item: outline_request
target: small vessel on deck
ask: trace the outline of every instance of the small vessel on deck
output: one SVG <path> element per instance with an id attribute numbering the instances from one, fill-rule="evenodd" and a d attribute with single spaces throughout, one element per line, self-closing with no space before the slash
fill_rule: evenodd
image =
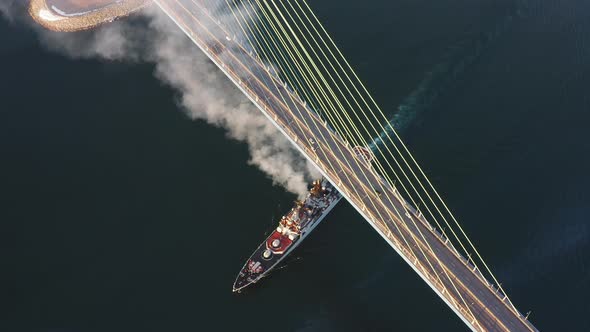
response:
<path id="1" fill-rule="evenodd" d="M 340 193 L 325 179 L 314 181 L 309 193 L 303 201 L 296 201 L 294 207 L 285 215 L 281 219 L 278 226 L 252 254 L 239 273 L 233 285 L 233 291 L 237 292 L 250 285 L 257 282 L 276 266 L 294 249 L 300 244 L 303 240 L 324 218 L 338 202 L 342 197 Z"/>

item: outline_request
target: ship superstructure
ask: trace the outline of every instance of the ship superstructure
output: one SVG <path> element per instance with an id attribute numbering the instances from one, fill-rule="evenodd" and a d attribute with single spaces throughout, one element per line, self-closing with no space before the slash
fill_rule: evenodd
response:
<path id="1" fill-rule="evenodd" d="M 280 219 L 279 224 L 265 240 L 255 251 L 246 262 L 235 280 L 233 287 L 234 292 L 239 291 L 247 286 L 257 282 L 275 267 L 294 249 L 300 244 L 303 240 L 324 218 L 338 202 L 342 197 L 340 193 L 325 179 L 314 181 L 308 194 L 303 201 L 296 201 L 292 209 Z"/>

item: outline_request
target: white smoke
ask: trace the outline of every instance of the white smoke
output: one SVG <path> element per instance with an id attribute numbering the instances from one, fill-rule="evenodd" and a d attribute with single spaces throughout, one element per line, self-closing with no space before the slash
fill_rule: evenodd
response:
<path id="1" fill-rule="evenodd" d="M 291 144 L 246 98 L 242 93 L 232 86 L 228 86 L 228 81 L 201 52 L 172 26 L 169 19 L 156 11 L 150 24 L 154 31 L 164 32 L 153 53 L 157 67 L 157 74 L 159 78 L 178 89 L 182 94 L 181 102 L 192 118 L 204 120 L 211 124 L 226 128 L 230 137 L 247 143 L 251 154 L 250 162 L 269 175 L 277 183 L 283 186 L 288 190 L 301 196 L 307 192 L 307 182 L 318 174 L 295 149 Z"/>
<path id="2" fill-rule="evenodd" d="M 17 9 L 19 5 L 19 1 L 17 0 L 1 0 L 0 3 L 0 15 L 12 22 L 14 19 L 16 15 Z"/>
<path id="3" fill-rule="evenodd" d="M 51 49 L 71 57 L 80 58 L 98 57 L 109 61 L 148 61 L 156 64 L 155 76 L 180 92 L 180 105 L 192 119 L 205 121 L 210 124 L 226 129 L 230 138 L 247 143 L 251 156 L 249 163 L 257 167 L 268 175 L 274 183 L 301 197 L 307 192 L 307 184 L 310 180 L 319 176 L 319 172 L 303 158 L 290 143 L 246 98 L 173 23 L 165 14 L 155 6 L 151 6 L 142 11 L 148 23 L 137 24 L 121 21 L 110 24 L 90 32 L 74 33 L 53 33 L 38 29 L 42 43 Z M 2 5 L 0 9 L 7 16 L 11 15 L 10 6 L 5 10 Z"/>

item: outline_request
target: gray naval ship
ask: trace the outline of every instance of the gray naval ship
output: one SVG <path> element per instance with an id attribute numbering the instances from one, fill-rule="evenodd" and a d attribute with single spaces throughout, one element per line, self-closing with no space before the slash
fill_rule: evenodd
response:
<path id="1" fill-rule="evenodd" d="M 233 291 L 238 292 L 248 286 L 257 282 L 266 275 L 274 268 L 293 250 L 302 242 L 305 238 L 324 218 L 340 200 L 343 196 L 325 179 L 314 181 L 309 192 L 303 201 L 296 201 L 292 209 L 285 215 L 281 219 L 278 226 L 254 252 L 246 262 L 234 282 Z"/>

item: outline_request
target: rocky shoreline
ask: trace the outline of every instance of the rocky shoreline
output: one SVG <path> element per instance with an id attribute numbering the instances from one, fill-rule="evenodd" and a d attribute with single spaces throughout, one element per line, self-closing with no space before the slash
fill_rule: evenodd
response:
<path id="1" fill-rule="evenodd" d="M 29 9 L 29 13 L 34 20 L 44 27 L 50 30 L 65 32 L 78 31 L 90 29 L 104 23 L 111 22 L 115 20 L 129 15 L 141 9 L 150 3 L 150 0 L 113 0 L 100 7 L 85 11 L 83 6 L 78 13 L 66 13 L 60 10 L 56 5 L 52 5 L 50 0 L 30 0 Z"/>

